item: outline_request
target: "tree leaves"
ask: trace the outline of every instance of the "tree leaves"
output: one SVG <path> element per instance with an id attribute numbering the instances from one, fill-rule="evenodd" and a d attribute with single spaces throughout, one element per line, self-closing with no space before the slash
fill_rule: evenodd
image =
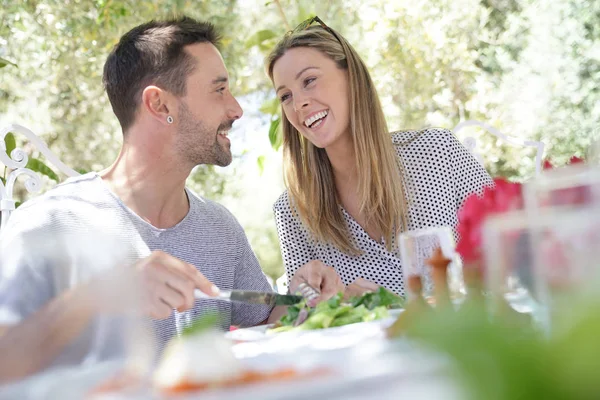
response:
<path id="1" fill-rule="evenodd" d="M 259 170 L 260 174 L 262 174 L 264 170 L 264 167 L 265 157 L 266 156 L 262 155 L 257 158 L 257 163 Z"/>
<path id="2" fill-rule="evenodd" d="M 282 134 L 279 128 L 280 124 L 280 118 L 277 114 L 271 122 L 269 130 L 269 138 L 271 145 L 274 150 L 278 150 L 282 145 L 283 139 Z"/>
<path id="3" fill-rule="evenodd" d="M 17 64 L 14 63 L 5 59 L 0 57 L 0 68 L 3 68 L 7 66 L 8 65 L 15 66 L 13 67 L 18 67 Z"/>
<path id="4" fill-rule="evenodd" d="M 55 181 L 56 182 L 60 182 L 60 180 L 56 173 L 49 167 L 45 163 L 38 159 L 33 157 L 29 159 L 26 168 L 39 173 Z M 14 135 L 11 131 L 5 135 L 4 142 L 5 140 L 6 152 L 9 157 L 11 153 L 16 147 L 16 140 Z"/>
<path id="5" fill-rule="evenodd" d="M 38 159 L 34 158 L 29 158 L 26 168 L 28 168 L 35 172 L 39 172 L 39 173 L 48 177 L 56 182 L 60 182 L 59 178 L 53 170 L 51 169 L 44 163 Z"/>
<path id="6" fill-rule="evenodd" d="M 15 137 L 13 133 L 10 132 L 6 134 L 4 139 L 6 148 L 6 152 L 9 157 L 11 153 L 16 147 L 16 142 Z"/>
<path id="7" fill-rule="evenodd" d="M 251 48 L 255 46 L 259 47 L 261 51 L 266 51 L 270 50 L 273 46 L 275 40 L 278 39 L 278 35 L 272 30 L 264 29 L 265 30 L 260 30 L 253 34 L 245 43 L 247 48 Z"/>
<path id="8" fill-rule="evenodd" d="M 260 110 L 263 114 L 272 115 L 276 115 L 279 110 L 280 103 L 278 99 L 277 98 L 273 98 L 273 99 L 268 100 L 263 103 L 260 108 Z"/>

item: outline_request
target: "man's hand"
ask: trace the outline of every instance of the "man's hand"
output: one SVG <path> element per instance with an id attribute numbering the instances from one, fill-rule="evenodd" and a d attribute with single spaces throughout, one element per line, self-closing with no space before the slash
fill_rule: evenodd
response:
<path id="1" fill-rule="evenodd" d="M 193 307 L 195 299 L 194 290 L 198 289 L 211 296 L 218 294 L 218 288 L 201 274 L 194 266 L 161 251 L 153 251 L 151 255 L 139 261 L 130 268 L 117 268 L 110 274 L 90 282 L 87 286 L 94 294 L 95 301 L 101 307 L 100 311 L 115 312 L 131 310 L 140 311 L 145 315 L 155 319 L 164 319 L 169 317 L 174 308 L 181 312 Z M 91 297 L 88 292 L 87 298 Z"/>
<path id="2" fill-rule="evenodd" d="M 184 311 L 193 307 L 195 299 L 194 292 L 196 288 L 211 296 L 218 294 L 218 288 L 202 275 L 194 266 L 163 252 L 155 251 L 148 257 L 139 261 L 134 267 L 138 275 L 138 281 L 140 286 L 143 312 L 150 317 L 158 319 L 168 318 L 171 314 L 173 309 Z"/>
<path id="3" fill-rule="evenodd" d="M 348 299 L 352 297 L 361 296 L 366 293 L 371 292 L 377 291 L 379 289 L 379 285 L 367 280 L 362 278 L 358 278 L 351 284 L 346 287 L 344 295 L 344 299 Z"/>
<path id="4" fill-rule="evenodd" d="M 299 284 L 304 282 L 316 289 L 320 291 L 320 296 L 309 302 L 309 306 L 313 306 L 332 297 L 339 292 L 344 292 L 345 287 L 341 279 L 333 267 L 328 266 L 318 260 L 313 260 L 299 268 L 295 273 L 290 282 L 290 293 L 296 293 Z"/>

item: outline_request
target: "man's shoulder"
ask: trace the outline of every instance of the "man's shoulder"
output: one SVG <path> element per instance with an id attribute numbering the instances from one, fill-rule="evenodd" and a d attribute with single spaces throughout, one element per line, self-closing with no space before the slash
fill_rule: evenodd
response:
<path id="1" fill-rule="evenodd" d="M 76 215 L 91 213 L 97 210 L 96 203 L 100 201 L 98 186 L 96 179 L 100 179 L 94 172 L 68 179 L 50 190 L 25 202 L 13 212 L 2 232 L 4 237 L 7 231 L 13 230 L 18 226 L 20 230 L 24 230 L 51 227 L 55 229 L 62 225 L 74 224 Z"/>
<path id="2" fill-rule="evenodd" d="M 67 201 L 85 201 L 97 198 L 98 182 L 99 177 L 96 173 L 92 172 L 84 175 L 69 178 L 48 191 L 25 202 L 21 206 L 18 210 L 26 210 L 31 211 L 40 207 L 40 205 L 49 205 L 54 204 L 56 200 Z"/>

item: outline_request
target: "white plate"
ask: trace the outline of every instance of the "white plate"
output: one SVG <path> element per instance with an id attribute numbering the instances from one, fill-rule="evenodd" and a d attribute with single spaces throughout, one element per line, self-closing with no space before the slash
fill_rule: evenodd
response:
<path id="1" fill-rule="evenodd" d="M 273 325 L 271 324 L 239 329 L 225 333 L 225 337 L 237 343 L 244 342 L 251 342 L 272 339 L 281 335 L 288 335 L 292 334 L 297 335 L 301 333 L 318 332 L 328 332 L 349 329 L 345 327 L 373 323 L 378 324 L 385 328 L 389 326 L 405 309 L 393 309 L 388 311 L 390 316 L 390 317 L 384 319 L 373 321 L 353 324 L 337 327 L 329 328 L 318 330 L 313 330 L 276 333 L 269 332 L 269 330 Z"/>
<path id="2" fill-rule="evenodd" d="M 278 368 L 292 367 L 301 372 L 308 372 L 315 369 L 327 369 L 328 373 L 306 378 L 250 385 L 239 388 L 192 394 L 176 398 L 177 400 L 190 399 L 206 400 L 219 399 L 238 400 L 245 399 L 277 400 L 336 399 L 364 399 L 433 398 L 441 400 L 453 399 L 452 392 L 441 372 L 445 365 L 439 358 L 423 351 L 406 342 L 400 345 L 401 349 L 395 348 L 399 344 L 393 344 L 386 340 L 369 340 L 359 346 L 330 350 L 294 352 L 287 354 L 265 354 L 243 361 L 249 368 L 259 370 L 272 370 Z M 413 397 L 417 386 L 422 395 Z"/>
<path id="3" fill-rule="evenodd" d="M 163 396 L 153 391 L 149 385 L 137 393 L 114 393 L 97 396 L 93 400 L 140 400 L 144 399 L 179 400 L 255 399 L 266 400 L 304 400 L 308 399 L 349 400 L 377 399 L 394 400 L 399 398 L 453 400 L 465 397 L 458 394 L 456 385 L 444 374 L 448 367 L 447 361 L 439 355 L 424 350 L 409 340 L 391 341 L 385 338 L 383 328 L 394 322 L 394 318 L 354 324 L 329 329 L 281 333 L 273 335 L 272 339 L 235 344 L 232 349 L 246 370 L 274 371 L 284 368 L 293 368 L 301 374 L 317 370 L 327 372 L 314 376 L 246 385 L 228 389 L 203 391 L 173 396 Z M 72 373 L 61 377 L 60 383 L 53 379 L 55 387 L 43 394 L 53 393 L 51 397 L 37 398 L 83 398 L 85 392 L 98 383 L 100 377 L 106 379 L 107 374 L 99 365 L 80 369 L 74 369 Z M 76 396 L 72 385 L 76 386 L 81 396 Z"/>
<path id="4" fill-rule="evenodd" d="M 336 400 L 395 399 L 401 398 L 453 400 L 461 398 L 456 386 L 444 372 L 449 365 L 444 358 L 424 350 L 408 340 L 391 341 L 385 338 L 384 331 L 396 318 L 392 317 L 382 320 L 353 324 L 334 328 L 309 331 L 287 332 L 273 335 L 268 339 L 235 344 L 232 348 L 234 353 L 248 370 L 271 371 L 291 367 L 300 373 L 326 369 L 328 373 L 309 377 L 248 385 L 235 388 L 191 393 L 167 398 L 152 391 L 148 385 L 141 393 L 115 393 L 98 396 L 93 399 L 112 400 L 164 399 L 175 400 L 194 399 L 201 400 L 221 399 L 302 400 L 313 398 Z M 83 398 L 84 393 L 107 376 L 106 371 L 98 365 L 73 370 L 72 374 L 61 376 L 60 383 L 55 379 L 53 388 L 44 394 L 52 393 L 52 397 L 37 398 Z M 265 326 L 244 330 L 264 334 Z M 73 396 L 76 387 L 81 397 Z M 402 311 L 396 310 L 392 313 L 397 315 Z"/>
<path id="5" fill-rule="evenodd" d="M 280 381 L 252 384 L 234 388 L 192 392 L 175 396 L 161 396 L 149 389 L 141 393 L 115 394 L 96 397 L 93 400 L 132 400 L 151 399 L 174 400 L 218 400 L 222 399 L 235 400 L 257 399 L 264 400 L 286 400 L 327 399 L 331 400 L 378 399 L 390 400 L 399 398 L 453 400 L 465 398 L 457 395 L 456 387 L 444 372 L 447 367 L 445 360 L 434 354 L 424 351 L 408 341 L 393 342 L 386 340 L 367 340 L 358 346 L 329 350 L 315 350 L 298 351 L 286 354 L 266 354 L 241 360 L 247 369 L 253 370 L 268 371 L 291 367 L 301 373 L 313 371 L 316 369 L 328 371 L 317 376 L 303 377 Z"/>

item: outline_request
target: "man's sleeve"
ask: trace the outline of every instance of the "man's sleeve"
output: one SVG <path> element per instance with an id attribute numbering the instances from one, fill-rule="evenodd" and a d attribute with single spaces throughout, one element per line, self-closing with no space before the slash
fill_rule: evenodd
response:
<path id="1" fill-rule="evenodd" d="M 0 240 L 0 325 L 12 325 L 18 323 L 38 310 L 54 296 L 54 281 L 48 269 L 48 265 L 43 258 L 35 255 L 42 253 L 41 249 L 49 244 L 38 234 L 26 229 L 23 225 L 14 224 L 12 219 L 3 230 Z"/>

